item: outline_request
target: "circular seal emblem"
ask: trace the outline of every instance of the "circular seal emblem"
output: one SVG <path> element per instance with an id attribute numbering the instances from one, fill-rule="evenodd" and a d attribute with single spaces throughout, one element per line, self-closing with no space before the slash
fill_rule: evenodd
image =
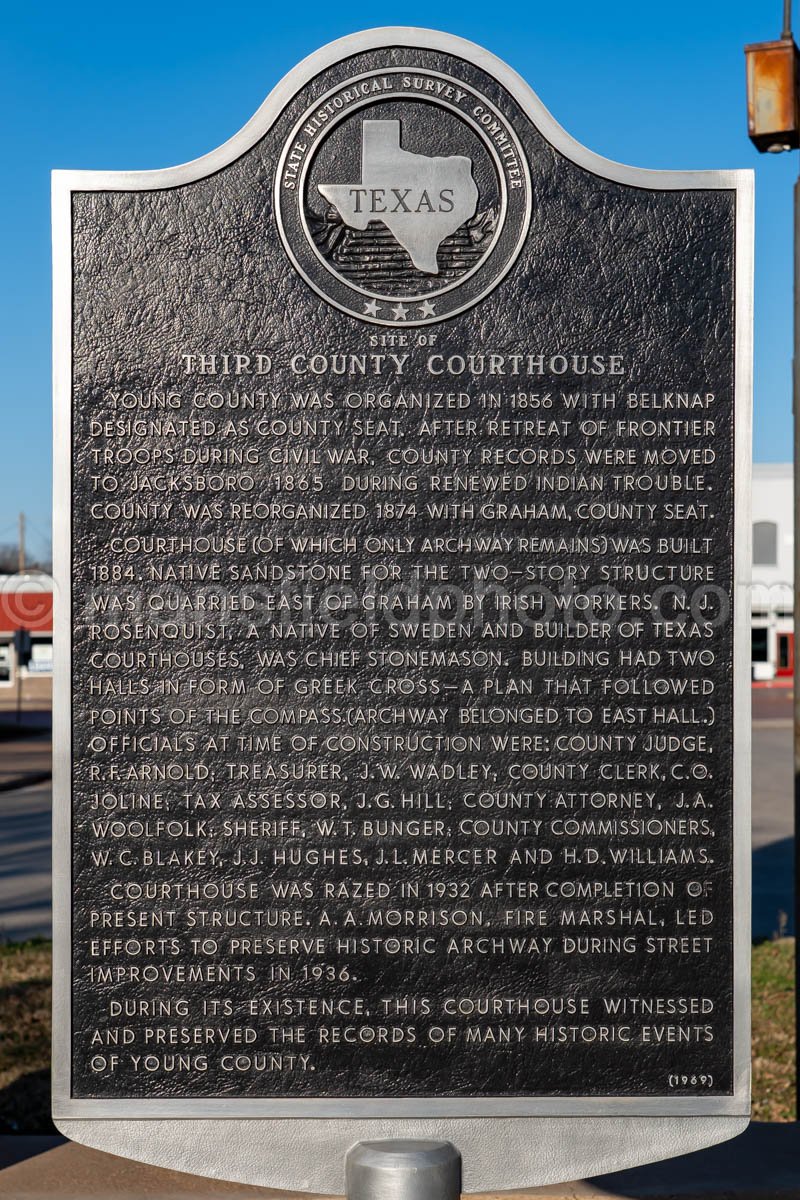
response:
<path id="1" fill-rule="evenodd" d="M 521 144 L 506 116 L 487 98 L 463 80 L 423 68 L 391 67 L 355 76 L 321 95 L 297 122 L 282 151 L 275 180 L 275 207 L 280 235 L 290 260 L 309 285 L 330 304 L 364 321 L 388 326 L 419 326 L 447 319 L 477 303 L 500 282 L 515 261 L 527 233 L 531 203 L 529 169 Z"/>

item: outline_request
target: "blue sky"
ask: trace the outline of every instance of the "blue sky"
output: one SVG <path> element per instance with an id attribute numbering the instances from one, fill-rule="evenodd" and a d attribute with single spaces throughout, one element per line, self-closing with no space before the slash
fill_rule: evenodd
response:
<path id="1" fill-rule="evenodd" d="M 52 168 L 141 169 L 173 165 L 209 151 L 240 129 L 286 70 L 320 45 L 357 29 L 394 24 L 416 25 L 453 32 L 484 45 L 523 75 L 557 119 L 574 136 L 601 155 L 636 165 L 659 168 L 755 167 L 756 176 L 755 458 L 770 461 L 788 460 L 791 449 L 791 276 L 792 186 L 800 165 L 800 154 L 758 156 L 746 137 L 743 44 L 779 36 L 782 0 L 669 0 L 665 3 L 583 0 L 512 3 L 320 3 L 180 2 L 140 0 L 134 5 L 62 1 L 7 5 L 0 26 L 4 185 L 0 191 L 0 309 L 2 434 L 0 480 L 0 542 L 14 540 L 17 511 L 28 513 L 31 551 L 41 553 L 49 528 L 51 454 L 49 173 Z"/>

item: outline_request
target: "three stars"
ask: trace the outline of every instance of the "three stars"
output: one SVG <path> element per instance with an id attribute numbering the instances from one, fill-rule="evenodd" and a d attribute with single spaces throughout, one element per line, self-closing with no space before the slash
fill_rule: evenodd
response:
<path id="1" fill-rule="evenodd" d="M 391 309 L 392 320 L 400 322 L 407 319 L 410 308 L 400 302 Z M 376 318 L 380 317 L 380 306 L 376 300 L 372 299 L 364 303 L 364 315 Z M 435 305 L 426 299 L 418 308 L 419 315 L 424 318 L 435 317 Z"/>

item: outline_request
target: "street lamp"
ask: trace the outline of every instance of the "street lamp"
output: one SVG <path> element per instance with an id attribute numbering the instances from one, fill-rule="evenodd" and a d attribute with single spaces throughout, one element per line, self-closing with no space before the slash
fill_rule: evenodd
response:
<path id="1" fill-rule="evenodd" d="M 791 0 L 784 0 L 783 30 L 779 40 L 746 46 L 748 134 L 759 152 L 776 153 L 800 148 L 800 53 L 792 35 Z M 793 384 L 794 575 L 794 646 L 800 646 L 800 179 L 794 184 L 794 299 L 792 376 Z M 794 740 L 794 920 L 795 942 L 795 1018 L 796 1046 L 800 1050 L 800 906 L 800 690 L 796 665 L 793 692 Z M 800 1119 L 800 1070 L 796 1070 L 796 1095 L 797 1114 Z"/>
<path id="2" fill-rule="evenodd" d="M 748 134 L 759 152 L 779 152 L 800 148 L 800 129 L 798 95 L 798 48 L 791 33 L 791 0 L 784 0 L 784 25 L 780 40 L 754 44 L 746 46 Z"/>

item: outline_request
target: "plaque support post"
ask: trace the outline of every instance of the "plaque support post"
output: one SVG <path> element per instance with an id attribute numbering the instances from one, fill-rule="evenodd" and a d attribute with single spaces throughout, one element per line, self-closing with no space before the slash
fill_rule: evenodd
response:
<path id="1" fill-rule="evenodd" d="M 458 1200 L 461 1189 L 461 1155 L 450 1142 L 406 1139 L 392 1139 L 380 1141 L 359 1142 L 348 1151 L 345 1162 L 346 1188 L 347 1200 Z"/>

